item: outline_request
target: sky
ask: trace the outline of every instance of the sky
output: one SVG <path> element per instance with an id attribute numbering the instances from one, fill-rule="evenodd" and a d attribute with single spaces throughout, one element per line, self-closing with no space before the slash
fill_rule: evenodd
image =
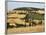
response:
<path id="1" fill-rule="evenodd" d="M 11 10 L 16 8 L 25 7 L 31 7 L 40 8 L 44 8 L 45 7 L 44 3 L 35 3 L 31 2 L 33 3 L 29 3 L 19 2 L 8 2 L 8 10 Z"/>

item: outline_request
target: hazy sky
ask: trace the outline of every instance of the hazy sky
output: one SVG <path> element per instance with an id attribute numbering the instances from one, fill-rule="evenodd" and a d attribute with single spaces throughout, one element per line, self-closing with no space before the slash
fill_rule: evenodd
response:
<path id="1" fill-rule="evenodd" d="M 17 2 L 8 2 L 8 10 L 20 7 L 33 7 L 40 8 L 44 8 L 44 6 L 45 8 L 44 3 L 29 3 Z"/>

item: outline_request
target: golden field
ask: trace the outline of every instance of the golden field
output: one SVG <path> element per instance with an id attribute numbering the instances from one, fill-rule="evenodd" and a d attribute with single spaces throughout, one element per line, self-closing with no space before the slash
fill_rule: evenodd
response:
<path id="1" fill-rule="evenodd" d="M 19 33 L 23 32 L 21 33 L 28 32 L 44 32 L 44 26 L 42 25 L 37 25 L 35 26 L 26 27 L 14 28 L 16 27 L 12 28 L 9 28 L 7 31 L 7 33 Z"/>
<path id="2" fill-rule="evenodd" d="M 21 33 L 21 32 L 24 33 L 24 32 L 26 33 L 26 32 L 44 32 L 45 31 L 45 27 L 44 27 L 45 25 L 44 25 L 44 10 L 37 10 L 37 11 L 33 11 L 34 10 L 30 11 L 30 10 L 27 11 L 27 10 L 24 10 L 22 9 L 22 10 L 19 9 L 19 10 L 18 9 L 13 12 L 11 12 L 7 14 L 7 24 L 9 24 L 9 25 L 7 25 L 9 27 L 7 28 L 7 33 Z M 11 29 L 10 26 L 12 27 Z M 41 13 L 41 12 L 43 12 Z M 9 25 L 11 25 L 9 26 Z M 12 26 L 13 26 L 13 27 Z"/>

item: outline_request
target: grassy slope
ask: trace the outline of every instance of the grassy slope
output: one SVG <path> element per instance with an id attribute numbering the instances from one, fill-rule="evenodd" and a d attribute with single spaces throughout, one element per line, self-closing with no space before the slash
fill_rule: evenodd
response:
<path id="1" fill-rule="evenodd" d="M 27 17 L 28 18 L 32 19 L 35 20 L 33 19 L 38 20 L 44 20 L 44 14 L 33 13 L 29 13 Z"/>

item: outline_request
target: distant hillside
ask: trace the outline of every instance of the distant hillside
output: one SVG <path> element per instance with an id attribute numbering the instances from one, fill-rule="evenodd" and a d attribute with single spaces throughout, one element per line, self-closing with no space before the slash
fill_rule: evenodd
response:
<path id="1" fill-rule="evenodd" d="M 24 18 L 30 19 L 28 18 L 35 20 L 33 19 L 44 20 L 44 14 L 41 14 L 34 12 L 31 11 L 36 11 L 40 12 L 37 10 L 42 10 L 41 13 L 44 12 L 44 9 L 38 8 L 26 7 L 20 7 L 22 8 L 17 8 L 12 10 L 25 10 L 30 11 L 28 15 L 26 15 L 28 16 Z"/>
<path id="2" fill-rule="evenodd" d="M 26 7 L 20 7 L 22 8 L 17 8 L 13 9 L 12 14 L 13 13 L 15 13 L 13 11 L 18 10 L 16 11 L 20 10 L 27 10 L 27 12 L 30 11 L 30 12 L 28 13 L 29 14 L 24 17 L 28 19 L 33 19 L 34 20 L 35 19 L 40 20 L 44 20 L 44 13 L 43 13 L 42 12 L 45 12 L 44 11 L 44 9 L 38 8 Z M 40 13 L 32 12 L 32 11 L 36 11 L 40 12 L 38 10 L 43 10 L 41 12 L 43 14 L 40 14 Z M 11 13 L 10 11 L 9 13 Z M 22 11 L 22 12 L 23 12 L 24 11 Z"/>
<path id="3" fill-rule="evenodd" d="M 12 9 L 15 10 L 44 10 L 44 8 L 39 8 L 27 7 L 23 7 L 19 8 Z"/>

